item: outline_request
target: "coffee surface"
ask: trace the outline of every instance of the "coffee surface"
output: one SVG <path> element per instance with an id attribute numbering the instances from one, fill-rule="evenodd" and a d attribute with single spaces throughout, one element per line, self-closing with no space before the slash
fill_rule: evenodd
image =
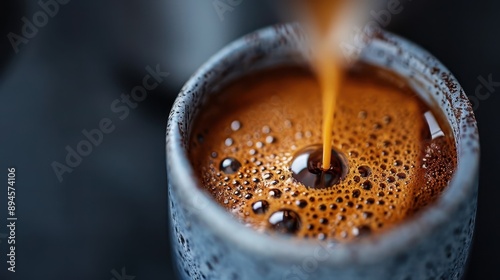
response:
<path id="1" fill-rule="evenodd" d="M 332 158 L 339 160 L 332 176 L 326 178 L 328 185 L 320 187 L 314 186 L 316 181 L 304 180 L 297 173 L 304 164 L 297 159 L 306 155 L 321 159 L 322 135 L 322 103 L 321 90 L 314 75 L 306 69 L 292 67 L 266 70 L 242 78 L 230 84 L 212 98 L 197 117 L 190 141 L 189 156 L 202 188 L 208 191 L 217 202 L 243 223 L 261 232 L 287 234 L 298 237 L 324 240 L 347 241 L 367 235 L 380 233 L 410 218 L 419 210 L 434 201 L 447 185 L 456 166 L 456 152 L 449 128 L 441 116 L 420 100 L 415 92 L 400 78 L 394 74 L 368 66 L 359 65 L 345 73 L 335 113 Z"/>

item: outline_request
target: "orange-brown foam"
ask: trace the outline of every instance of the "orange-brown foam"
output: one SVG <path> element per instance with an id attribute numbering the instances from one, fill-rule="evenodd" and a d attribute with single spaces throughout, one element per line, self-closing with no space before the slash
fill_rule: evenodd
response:
<path id="1" fill-rule="evenodd" d="M 435 112 L 439 124 L 445 135 L 432 140 L 424 113 L 431 111 L 403 81 L 394 74 L 364 66 L 347 73 L 340 92 L 333 133 L 333 146 L 347 157 L 349 170 L 344 180 L 328 189 L 311 189 L 296 181 L 289 169 L 294 153 L 307 146 L 322 143 L 322 115 L 321 92 L 313 74 L 301 68 L 286 68 L 263 71 L 243 78 L 226 87 L 204 107 L 196 120 L 190 143 L 190 158 L 203 188 L 207 190 L 218 203 L 230 211 L 242 222 L 262 232 L 273 232 L 269 217 L 278 210 L 291 210 L 300 216 L 300 224 L 295 235 L 299 237 L 338 240 L 348 240 L 368 232 L 373 234 L 386 230 L 412 216 L 416 211 L 434 201 L 447 185 L 456 166 L 455 148 L 447 126 Z M 237 159 L 242 165 L 235 174 L 226 174 L 220 170 L 221 161 L 229 157 Z M 252 205 L 259 201 L 267 201 L 268 211 L 252 211 Z"/>

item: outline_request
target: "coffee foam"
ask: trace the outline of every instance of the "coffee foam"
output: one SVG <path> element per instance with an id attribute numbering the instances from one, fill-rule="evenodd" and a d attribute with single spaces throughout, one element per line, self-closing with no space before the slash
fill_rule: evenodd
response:
<path id="1" fill-rule="evenodd" d="M 385 231 L 411 217 L 415 212 L 433 202 L 447 185 L 456 166 L 455 147 L 448 128 L 435 113 L 444 136 L 432 139 L 424 113 L 431 111 L 402 80 L 393 74 L 365 66 L 348 74 L 340 92 L 333 131 L 333 147 L 346 156 L 349 169 L 344 179 L 338 184 L 326 189 L 312 189 L 296 181 L 292 176 L 290 166 L 295 153 L 305 147 L 321 143 L 321 97 L 318 85 L 313 75 L 303 69 L 289 68 L 264 71 L 243 78 L 228 86 L 207 104 L 197 118 L 191 140 L 190 158 L 203 188 L 207 190 L 218 203 L 233 213 L 239 220 L 261 232 L 274 232 L 291 233 L 298 237 L 341 241 Z"/>

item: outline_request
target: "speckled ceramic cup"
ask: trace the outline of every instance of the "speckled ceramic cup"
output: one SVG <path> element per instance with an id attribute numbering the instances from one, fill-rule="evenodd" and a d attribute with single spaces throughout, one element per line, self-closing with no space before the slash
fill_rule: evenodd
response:
<path id="1" fill-rule="evenodd" d="M 388 232 L 347 244 L 320 244 L 313 241 L 289 239 L 264 235 L 245 227 L 227 212 L 200 187 L 188 157 L 188 141 L 195 118 L 203 106 L 218 90 L 229 82 L 245 74 L 272 66 L 305 63 L 306 59 L 300 50 L 300 40 L 304 37 L 297 25 L 280 25 L 255 32 L 230 44 L 213 57 L 197 71 L 185 85 L 175 103 L 168 120 L 166 146 L 170 212 L 173 244 L 175 259 L 181 279 L 249 280 L 282 279 L 390 280 L 458 279 L 462 277 L 469 251 L 474 228 L 476 209 L 479 150 L 478 132 L 471 106 L 463 90 L 451 73 L 433 56 L 407 40 L 386 32 L 382 32 L 369 41 L 359 60 L 394 71 L 407 79 L 422 99 L 437 106 L 446 116 L 455 136 L 458 158 L 457 169 L 448 187 L 434 204 Z"/>

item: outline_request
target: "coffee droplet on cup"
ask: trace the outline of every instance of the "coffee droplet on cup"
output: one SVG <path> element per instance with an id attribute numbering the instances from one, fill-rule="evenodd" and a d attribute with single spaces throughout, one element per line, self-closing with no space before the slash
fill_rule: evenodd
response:
<path id="1" fill-rule="evenodd" d="M 297 152 L 291 163 L 292 176 L 299 182 L 310 188 L 319 189 L 328 188 L 339 183 L 346 176 L 348 169 L 346 157 L 332 148 L 330 165 L 328 169 L 324 169 L 322 166 L 322 153 L 323 155 L 322 145 L 311 145 Z"/>

